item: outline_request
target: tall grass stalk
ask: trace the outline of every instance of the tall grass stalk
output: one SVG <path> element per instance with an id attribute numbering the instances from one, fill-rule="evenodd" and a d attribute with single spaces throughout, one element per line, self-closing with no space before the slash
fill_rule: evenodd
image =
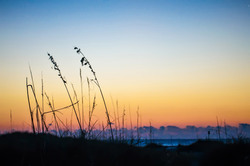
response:
<path id="1" fill-rule="evenodd" d="M 94 78 L 94 81 L 97 86 L 98 87 L 102 97 L 106 112 L 106 113 L 108 124 L 110 128 L 111 136 L 111 140 L 114 141 L 113 133 L 112 128 L 111 124 L 112 126 L 112 124 L 110 120 L 109 114 L 106 103 L 101 87 L 98 80 L 96 76 L 96 74 L 91 65 L 87 59 L 84 55 L 79 48 L 75 47 L 74 49 L 75 49 L 77 53 L 82 55 L 83 56 L 81 60 L 82 66 L 84 65 L 88 65 L 88 66 L 93 74 Z"/>
<path id="2" fill-rule="evenodd" d="M 130 123 L 131 137 L 131 144 L 132 144 L 134 140 L 133 131 L 132 119 L 130 107 L 129 105 L 129 109 Z"/>
<path id="3" fill-rule="evenodd" d="M 43 117 L 43 113 L 42 113 L 39 105 L 38 102 L 35 92 L 32 85 L 28 84 L 28 78 L 26 78 L 26 82 L 27 96 L 29 108 L 30 110 L 31 120 L 33 133 L 36 133 L 35 128 L 33 116 L 33 110 L 32 112 L 31 107 L 29 95 L 29 87 L 30 87 L 33 93 L 33 96 L 35 100 L 36 104 L 36 108 L 39 112 L 41 116 L 41 119 L 42 123 L 44 126 L 47 132 L 48 130 L 48 128 L 45 122 Z"/>
<path id="4" fill-rule="evenodd" d="M 151 144 L 153 140 L 153 132 L 152 128 L 151 121 L 149 121 L 149 127 L 150 125 L 149 132 L 149 138 Z"/>
<path id="5" fill-rule="evenodd" d="M 88 131 L 89 137 L 91 137 L 91 132 L 93 127 L 91 127 L 91 123 L 93 114 L 96 106 L 96 96 L 94 96 L 93 103 L 91 110 L 89 112 L 89 118 Z"/>
<path id="6" fill-rule="evenodd" d="M 58 109 L 55 109 L 52 111 L 48 111 L 43 113 L 44 115 L 49 113 L 53 113 L 54 110 L 54 112 L 57 112 L 61 110 L 66 109 L 70 107 L 72 107 L 72 105 L 69 105 Z M 80 101 L 78 101 L 73 104 L 75 105 Z M 53 105 L 52 107 L 54 108 Z"/>
<path id="7" fill-rule="evenodd" d="M 81 91 L 81 104 L 82 108 L 81 106 L 82 111 L 81 109 L 82 113 L 82 127 L 84 131 L 84 106 L 83 93 L 83 85 L 82 76 L 81 67 L 80 69 L 80 77 Z"/>
<path id="8" fill-rule="evenodd" d="M 119 138 L 120 142 L 121 140 L 121 129 L 120 120 L 119 109 L 118 100 L 116 100 L 116 105 L 117 113 L 118 119 L 117 117 L 118 124 Z"/>
<path id="9" fill-rule="evenodd" d="M 218 139 L 221 140 L 221 130 L 218 118 L 216 115 L 217 125 L 217 129 L 218 135 Z"/>
<path id="10" fill-rule="evenodd" d="M 111 99 L 114 112 L 114 117 L 115 131 L 115 136 L 117 141 L 118 139 L 118 130 L 117 117 L 120 115 L 116 115 L 116 110 L 114 104 L 114 102 L 112 97 L 111 95 Z"/>
<path id="11" fill-rule="evenodd" d="M 57 129 L 60 136 L 61 138 L 61 135 L 59 125 L 57 121 L 56 115 L 53 107 L 47 94 L 45 92 L 45 95 L 48 101 L 48 104 L 53 114 L 54 119 L 56 128 Z"/>
<path id="12" fill-rule="evenodd" d="M 88 91 L 88 103 L 89 101 L 88 105 L 89 109 L 88 107 L 89 119 L 88 123 L 89 121 L 88 126 L 88 132 L 90 128 L 89 129 L 90 125 L 90 121 L 91 109 L 91 104 L 90 91 L 90 82 L 88 77 L 87 77 Z"/>
<path id="13" fill-rule="evenodd" d="M 45 119 L 44 112 L 44 90 L 43 79 L 43 75 L 41 72 L 41 82 L 42 88 L 41 92 L 42 100 L 42 110 L 41 110 L 43 115 L 40 116 L 44 116 L 43 117 L 44 122 L 46 118 Z M 42 130 L 44 133 L 44 126 L 42 123 Z"/>
<path id="14" fill-rule="evenodd" d="M 72 137 L 73 135 L 73 110 L 71 113 L 70 126 L 70 131 Z"/>
<path id="15" fill-rule="evenodd" d="M 51 111 L 44 112 L 43 115 L 50 113 L 54 114 L 53 115 L 53 117 L 55 121 L 55 129 L 59 129 L 59 125 L 57 121 L 57 118 L 61 123 L 64 127 L 65 127 L 68 132 L 69 130 L 67 122 L 67 117 L 66 120 L 66 126 L 64 123 L 55 113 L 58 112 L 62 114 L 60 111 L 61 110 L 67 109 L 68 108 L 73 106 L 71 105 L 70 105 L 57 109 L 56 110 L 50 101 L 49 98 L 45 92 L 45 94 L 48 100 L 49 105 L 51 109 Z M 74 103 L 74 105 L 78 103 L 78 101 Z"/>
<path id="16" fill-rule="evenodd" d="M 125 111 L 126 111 L 124 107 L 122 117 L 122 136 L 123 142 L 125 139 L 125 114 L 126 116 Z"/>
<path id="17" fill-rule="evenodd" d="M 139 114 L 139 105 L 137 108 L 137 128 L 136 126 L 137 130 L 137 139 L 138 145 L 140 141 L 140 137 L 139 124 L 139 117 L 140 119 Z"/>
<path id="18" fill-rule="evenodd" d="M 103 135 L 102 136 L 104 141 L 105 137 L 105 128 L 103 122 L 102 123 L 102 131 Z"/>
<path id="19" fill-rule="evenodd" d="M 37 126 L 37 130 L 39 134 L 40 131 L 40 120 L 38 111 L 38 107 L 36 107 L 36 112 Z"/>
<path id="20" fill-rule="evenodd" d="M 81 133 L 81 136 L 84 137 L 85 137 L 85 134 L 82 129 L 77 113 L 75 107 L 73 103 L 73 101 L 68 89 L 66 80 L 64 79 L 58 66 L 53 57 L 54 56 L 52 56 L 48 53 L 49 58 L 52 63 L 54 66 L 54 70 L 57 70 L 58 71 L 58 75 L 61 79 L 67 92 L 69 98 L 72 105 L 73 110 L 75 114 Z"/>
<path id="21" fill-rule="evenodd" d="M 38 111 L 38 107 L 36 107 L 36 112 L 37 126 L 37 130 L 39 134 L 40 131 L 40 120 Z M 32 72 L 30 65 L 29 64 L 29 69 L 32 82 L 32 85 L 34 93 L 35 93 L 35 86 Z"/>
<path id="22" fill-rule="evenodd" d="M 226 141 L 228 139 L 227 126 L 225 119 L 224 122 L 224 127 L 225 137 Z"/>
<path id="23" fill-rule="evenodd" d="M 36 133 L 34 124 L 33 115 L 33 111 L 32 111 L 30 102 L 29 91 L 28 79 L 26 76 L 26 85 L 27 97 L 28 103 L 30 114 L 31 120 L 31 124 L 32 130 L 34 134 Z"/>
<path id="24" fill-rule="evenodd" d="M 78 97 L 73 84 L 72 83 L 72 87 L 76 101 L 80 101 L 78 99 Z M 81 115 L 80 111 L 79 102 L 77 102 L 77 108 L 79 116 L 80 123 L 81 125 Z"/>

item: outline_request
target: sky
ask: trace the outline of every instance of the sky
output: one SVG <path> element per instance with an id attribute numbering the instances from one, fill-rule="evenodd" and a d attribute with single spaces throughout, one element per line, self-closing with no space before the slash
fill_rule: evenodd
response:
<path id="1" fill-rule="evenodd" d="M 86 66 L 82 67 L 80 62 L 81 56 L 77 54 L 73 48 L 78 46 L 90 62 L 96 73 L 105 96 L 112 121 L 115 122 L 116 101 L 118 101 L 118 112 L 120 116 L 125 108 L 125 119 L 128 123 L 131 118 L 134 126 L 136 123 L 138 110 L 141 123 L 146 124 L 150 122 L 156 127 L 170 125 L 182 127 L 189 125 L 201 126 L 216 125 L 218 117 L 220 123 L 225 121 L 231 125 L 236 126 L 240 123 L 250 123 L 250 1 L 238 0 L 189 0 L 165 0 L 98 0 L 94 1 L 38 0 L 21 1 L 15 0 L 0 0 L 0 130 L 10 129 L 10 110 L 12 110 L 13 126 L 17 129 L 30 128 L 30 120 L 26 90 L 26 76 L 31 84 L 29 66 L 31 67 L 37 95 L 40 105 L 42 101 L 41 92 L 41 80 L 43 76 L 44 90 L 49 97 L 54 100 L 55 108 L 60 108 L 70 104 L 65 88 L 56 71 L 51 69 L 52 65 L 48 58 L 47 52 L 53 56 L 66 80 L 72 96 L 75 96 L 72 87 L 73 83 L 79 99 L 81 95 L 79 72 L 81 67 L 83 75 L 85 122 L 89 123 L 87 119 L 89 105 L 88 88 L 86 78 L 93 79 L 92 74 Z M 94 114 L 94 118 L 98 124 L 106 123 L 105 116 L 105 110 L 97 87 L 92 81 L 90 88 L 91 104 L 95 95 L 97 104 Z M 72 115 L 72 110 L 68 109 L 58 115 L 65 123 L 69 123 Z M 49 111 L 48 103 L 45 98 L 45 111 Z M 53 120 L 48 117 L 47 120 L 49 124 Z M 34 101 L 31 108 L 35 109 Z M 72 124 L 76 124 L 75 119 Z"/>

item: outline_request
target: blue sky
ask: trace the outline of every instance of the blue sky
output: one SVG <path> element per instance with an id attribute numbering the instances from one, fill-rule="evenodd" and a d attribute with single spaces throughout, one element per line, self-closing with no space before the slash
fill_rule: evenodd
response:
<path id="1" fill-rule="evenodd" d="M 193 0 L 189 1 L 179 0 L 175 1 L 143 0 L 123 1 L 119 0 L 95 1 L 64 1 L 60 0 L 44 1 L 6 1 L 0 0 L 0 60 L 1 78 L 5 78 L 0 84 L 1 91 L 8 91 L 8 98 L 2 94 L 1 98 L 8 104 L 15 95 L 22 99 L 25 93 L 24 84 L 25 77 L 29 75 L 28 67 L 30 63 L 38 83 L 42 71 L 46 80 L 51 80 L 47 82 L 47 89 L 53 94 L 59 92 L 54 90 L 57 85 L 51 85 L 58 80 L 55 72 L 50 69 L 51 65 L 46 56 L 47 51 L 54 55 L 65 77 L 74 83 L 78 83 L 78 71 L 80 67 L 79 56 L 75 54 L 73 47 L 77 46 L 82 49 L 95 69 L 107 94 L 112 94 L 116 98 L 121 98 L 127 104 L 132 103 L 140 105 L 153 98 L 152 107 L 160 110 L 169 109 L 162 100 L 157 104 L 157 98 L 168 97 L 162 94 L 175 94 L 195 92 L 198 98 L 205 91 L 221 91 L 223 98 L 228 93 L 239 95 L 238 100 L 247 100 L 250 89 L 248 85 L 250 78 L 250 2 L 239 0 L 211 0 L 203 1 Z M 227 117 L 226 112 L 214 111 L 211 116 L 221 115 Z M 147 99 L 134 100 L 142 96 L 152 96 Z M 4 104 L 2 112 L 6 112 L 8 105 Z M 150 116 L 150 111 L 145 111 L 145 117 Z M 249 110 L 249 106 L 245 102 L 244 109 Z M 241 89 L 236 88 L 243 87 L 245 92 Z M 145 108 L 150 107 L 145 104 Z M 236 113 L 235 109 L 232 114 Z M 158 109 L 157 105 L 161 105 Z"/>

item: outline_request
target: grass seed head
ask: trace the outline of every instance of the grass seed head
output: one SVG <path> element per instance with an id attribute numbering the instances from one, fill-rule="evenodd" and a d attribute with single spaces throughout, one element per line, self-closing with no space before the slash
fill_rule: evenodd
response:
<path id="1" fill-rule="evenodd" d="M 58 66 L 53 57 L 53 56 L 48 53 L 49 58 L 53 65 L 54 70 L 57 70 L 58 71 L 58 75 L 62 80 L 64 83 L 67 83 L 65 79 L 64 77 L 63 79 L 63 75 L 62 77 L 61 72 Z"/>

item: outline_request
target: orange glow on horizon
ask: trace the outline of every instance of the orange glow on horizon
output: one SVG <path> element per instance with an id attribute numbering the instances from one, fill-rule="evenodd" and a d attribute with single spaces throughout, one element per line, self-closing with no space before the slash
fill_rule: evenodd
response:
<path id="1" fill-rule="evenodd" d="M 183 127 L 190 125 L 201 126 L 216 125 L 216 117 L 221 121 L 236 127 L 240 123 L 250 123 L 250 34 L 250 21 L 249 6 L 246 2 L 230 1 L 215 2 L 207 1 L 203 3 L 166 1 L 113 1 L 109 3 L 89 1 L 72 3 L 68 2 L 58 3 L 52 1 L 42 2 L 13 3 L 8 1 L 0 1 L 1 20 L 0 33 L 0 130 L 10 129 L 10 110 L 12 110 L 13 118 L 13 127 L 18 129 L 30 128 L 30 116 L 26 93 L 26 78 L 31 82 L 29 66 L 32 70 L 37 98 L 41 108 L 42 106 L 42 87 L 41 78 L 43 77 L 44 91 L 54 103 L 55 109 L 61 108 L 71 104 L 64 86 L 60 77 L 67 81 L 67 85 L 73 100 L 77 100 L 72 89 L 73 84 L 79 101 L 81 99 L 80 68 L 82 72 L 84 103 L 85 127 L 88 123 L 89 99 L 91 108 L 95 94 L 97 99 L 92 123 L 97 121 L 97 128 L 106 121 L 104 105 L 98 88 L 92 80 L 89 90 L 87 79 L 94 79 L 93 73 L 88 65 L 81 65 L 82 55 L 78 54 L 73 47 L 79 47 L 90 63 L 98 79 L 105 97 L 112 122 L 117 120 L 116 116 L 121 118 L 125 108 L 125 123 L 130 127 L 130 111 L 133 125 L 136 126 L 138 106 L 142 125 L 149 125 L 150 121 L 154 127 L 173 125 Z M 72 122 L 73 128 L 78 128 L 71 108 L 57 113 L 61 120 L 68 125 Z M 53 65 L 49 59 L 47 52 L 51 54 L 59 67 L 63 76 L 58 76 L 58 71 L 54 70 Z M 46 97 L 44 97 L 44 111 L 50 111 Z M 53 118 L 50 114 L 45 121 L 49 124 L 53 122 Z M 31 93 L 32 111 L 36 106 Z M 119 104 L 119 115 L 117 115 L 116 104 L 117 99 Z"/>

